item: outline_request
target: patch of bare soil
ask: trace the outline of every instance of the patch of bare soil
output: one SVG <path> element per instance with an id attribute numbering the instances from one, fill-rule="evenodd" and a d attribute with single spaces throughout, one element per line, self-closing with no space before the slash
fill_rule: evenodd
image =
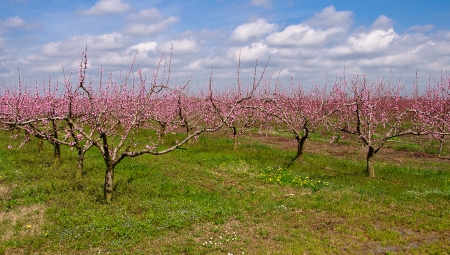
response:
<path id="1" fill-rule="evenodd" d="M 347 144 L 315 141 L 307 140 L 304 146 L 304 153 L 307 153 L 323 155 L 344 159 L 355 160 L 365 160 L 367 152 L 367 147 L 352 141 L 347 141 Z M 450 161 L 450 158 L 436 156 L 436 155 L 419 152 L 410 151 L 396 150 L 390 147 L 389 143 L 380 149 L 380 151 L 375 156 L 375 164 L 382 163 L 400 164 L 409 163 L 430 166 L 428 163 L 435 162 L 436 160 L 443 161 Z M 252 142 L 259 142 L 263 144 L 269 144 L 269 145 L 279 149 L 289 149 L 295 151 L 297 144 L 293 138 L 252 134 L 248 136 Z"/>
<path id="2" fill-rule="evenodd" d="M 0 212 L 0 229 L 4 231 L 0 231 L 0 241 L 5 241 L 15 236 L 19 236 L 19 237 L 32 235 L 36 235 L 41 233 L 41 227 L 44 221 L 44 207 L 41 205 L 33 205 L 29 206 L 24 206 L 22 207 L 18 206 L 11 210 L 7 211 Z M 4 186 L 0 186 L 0 196 L 4 198 L 9 196 L 9 189 Z"/>
<path id="3" fill-rule="evenodd" d="M 9 188 L 1 184 L 0 185 L 0 198 L 6 199 L 5 198 L 9 197 Z"/>
<path id="4" fill-rule="evenodd" d="M 380 242 L 369 242 L 365 243 L 362 251 L 367 252 L 371 254 L 385 254 L 394 252 L 398 253 L 403 252 L 407 252 L 411 250 L 419 248 L 422 246 L 428 245 L 439 242 L 449 244 L 450 242 L 450 233 L 440 232 L 436 232 L 422 233 L 407 229 L 402 228 L 398 229 L 393 229 L 400 234 L 402 239 L 404 240 L 404 244 L 400 245 L 384 245 Z"/>

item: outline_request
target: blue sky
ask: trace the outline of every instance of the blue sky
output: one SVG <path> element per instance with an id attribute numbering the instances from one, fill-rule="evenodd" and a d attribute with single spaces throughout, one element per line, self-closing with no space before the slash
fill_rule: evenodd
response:
<path id="1" fill-rule="evenodd" d="M 100 65 L 106 73 L 112 72 L 118 80 L 120 73 L 128 70 L 136 53 L 136 61 L 147 76 L 151 76 L 162 53 L 170 54 L 170 46 L 174 44 L 172 83 L 179 84 L 186 82 L 193 73 L 193 83 L 201 85 L 208 81 L 211 69 L 214 65 L 214 84 L 219 87 L 231 86 L 236 82 L 238 57 L 241 51 L 241 78 L 245 83 L 252 79 L 256 57 L 261 68 L 270 55 L 268 73 L 279 74 L 282 81 L 288 82 L 291 76 L 300 83 L 324 85 L 327 77 L 332 82 L 345 71 L 347 75 L 366 74 L 372 81 L 382 77 L 403 81 L 406 86 L 411 86 L 417 69 L 421 86 L 425 86 L 430 75 L 439 78 L 440 72 L 450 70 L 450 2 L 445 0 L 420 1 L 416 0 L 338 1 L 310 0 L 299 1 L 289 0 L 193 0 L 155 1 L 120 0 L 76 1 L 43 0 L 2 0 L 0 4 L 0 82 L 9 85 L 17 84 L 18 69 L 26 82 L 30 83 L 50 77 L 54 80 L 62 78 L 62 66 L 66 74 L 77 71 L 82 52 L 87 44 L 89 61 L 89 78 L 98 81 Z"/>

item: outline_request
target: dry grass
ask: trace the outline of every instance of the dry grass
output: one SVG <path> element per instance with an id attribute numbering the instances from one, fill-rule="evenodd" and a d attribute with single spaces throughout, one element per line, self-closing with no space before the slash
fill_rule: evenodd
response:
<path id="1" fill-rule="evenodd" d="M 19 206 L 13 209 L 8 211 L 0 212 L 0 223 L 3 225 L 9 225 L 5 232 L 0 235 L 0 241 L 4 241 L 14 237 L 14 238 L 18 238 L 26 236 L 41 235 L 41 228 L 44 223 L 44 217 L 45 207 L 41 205 L 32 205 L 30 206 Z"/>

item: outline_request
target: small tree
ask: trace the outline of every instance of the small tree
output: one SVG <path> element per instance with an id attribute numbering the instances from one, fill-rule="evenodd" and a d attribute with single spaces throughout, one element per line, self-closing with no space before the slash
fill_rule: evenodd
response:
<path id="1" fill-rule="evenodd" d="M 258 59 L 256 59 L 253 77 L 253 82 L 248 90 L 244 89 L 241 82 L 240 75 L 241 70 L 240 53 L 239 56 L 237 79 L 237 87 L 217 94 L 213 93 L 212 84 L 212 79 L 209 85 L 210 99 L 213 111 L 213 115 L 225 124 L 226 127 L 231 130 L 233 142 L 233 150 L 237 150 L 239 142 L 238 141 L 239 136 L 241 135 L 257 121 L 257 110 L 254 106 L 255 102 L 254 97 L 255 98 L 262 81 L 265 76 L 265 73 L 270 60 L 270 57 L 267 61 L 258 79 L 257 74 Z"/>
<path id="2" fill-rule="evenodd" d="M 333 117 L 327 122 L 330 126 L 345 133 L 357 136 L 359 139 L 368 149 L 366 157 L 366 170 L 369 177 L 375 177 L 374 157 L 389 139 L 396 137 L 413 134 L 418 135 L 421 133 L 405 125 L 411 106 L 407 105 L 413 100 L 407 100 L 406 96 L 402 95 L 403 88 L 400 83 L 395 86 L 382 80 L 370 83 L 365 76 L 356 75 L 352 77 L 351 86 L 347 86 L 347 82 L 344 77 L 343 82 L 336 82 L 332 92 L 332 102 L 338 109 Z"/>
<path id="3" fill-rule="evenodd" d="M 319 88 L 316 84 L 308 94 L 304 89 L 301 84 L 295 85 L 292 78 L 288 87 L 284 89 L 277 83 L 274 88 L 266 88 L 266 93 L 261 99 L 261 105 L 258 109 L 272 118 L 276 119 L 279 123 L 283 125 L 293 134 L 297 144 L 296 154 L 291 163 L 295 161 L 301 161 L 303 157 L 303 152 L 305 143 L 310 133 L 314 131 L 323 124 L 328 117 L 333 111 L 325 108 L 328 100 L 325 93 L 325 88 Z"/>
<path id="4" fill-rule="evenodd" d="M 412 111 L 416 113 L 420 128 L 427 130 L 430 135 L 431 135 L 439 141 L 439 147 L 437 155 L 440 156 L 443 150 L 443 146 L 446 136 L 450 135 L 450 77 L 442 74 L 440 80 L 431 82 L 431 76 L 430 81 L 424 94 L 420 95 L 416 92 L 414 103 Z"/>

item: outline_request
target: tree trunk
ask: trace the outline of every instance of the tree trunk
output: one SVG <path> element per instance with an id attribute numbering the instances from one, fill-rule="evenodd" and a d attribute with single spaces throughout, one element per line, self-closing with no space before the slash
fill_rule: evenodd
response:
<path id="1" fill-rule="evenodd" d="M 39 154 L 42 150 L 43 152 L 44 144 L 44 140 L 42 139 L 38 139 L 37 144 L 38 144 L 37 151 Z"/>
<path id="2" fill-rule="evenodd" d="M 54 160 L 55 164 L 58 164 L 60 161 L 61 152 L 60 149 L 60 144 L 56 142 L 53 143 L 54 147 Z"/>
<path id="3" fill-rule="evenodd" d="M 106 168 L 105 176 L 104 193 L 104 197 L 106 201 L 106 203 L 110 204 L 112 201 L 113 189 L 114 171 L 114 167 L 113 165 L 109 163 Z"/>
<path id="4" fill-rule="evenodd" d="M 60 161 L 60 157 L 61 153 L 60 144 L 57 142 L 58 138 L 58 132 L 56 126 L 56 124 L 54 120 L 52 120 L 53 136 L 54 140 L 55 139 L 52 143 L 54 147 L 54 160 L 55 164 L 58 164 Z"/>
<path id="5" fill-rule="evenodd" d="M 372 146 L 368 146 L 369 148 L 367 155 L 366 162 L 367 160 L 367 171 L 368 177 L 375 178 L 374 161 L 375 150 L 374 149 Z"/>
<path id="6" fill-rule="evenodd" d="M 303 157 L 303 151 L 304 145 L 307 139 L 309 134 L 309 130 L 307 129 L 305 129 L 304 134 L 300 137 L 301 136 L 296 136 L 297 146 L 297 153 L 295 159 L 294 157 L 294 161 L 302 161 Z"/>
<path id="7" fill-rule="evenodd" d="M 439 139 L 439 140 L 440 145 L 439 146 L 438 157 L 440 157 L 443 149 L 443 145 L 445 137 L 445 135 L 441 135 Z"/>
<path id="8" fill-rule="evenodd" d="M 158 135 L 158 139 L 161 139 L 165 131 L 166 125 L 165 123 L 161 122 L 159 122 L 160 126 L 160 129 Z"/>
<path id="9" fill-rule="evenodd" d="M 233 142 L 233 148 L 232 148 L 234 151 L 238 149 L 238 136 L 236 127 L 232 127 L 231 130 L 232 128 Z"/>
<path id="10" fill-rule="evenodd" d="M 106 201 L 109 205 L 112 201 L 113 190 L 114 170 L 115 165 L 111 159 L 111 157 L 109 151 L 108 141 L 107 136 L 105 133 L 101 133 L 101 135 L 103 142 L 103 152 L 104 161 L 106 165 L 105 179 L 104 190 L 104 198 Z"/>
<path id="11" fill-rule="evenodd" d="M 81 178 L 83 174 L 84 160 L 84 155 L 85 155 L 82 149 L 80 148 L 76 150 L 78 150 L 77 167 L 75 177 L 76 179 L 80 179 Z"/>

